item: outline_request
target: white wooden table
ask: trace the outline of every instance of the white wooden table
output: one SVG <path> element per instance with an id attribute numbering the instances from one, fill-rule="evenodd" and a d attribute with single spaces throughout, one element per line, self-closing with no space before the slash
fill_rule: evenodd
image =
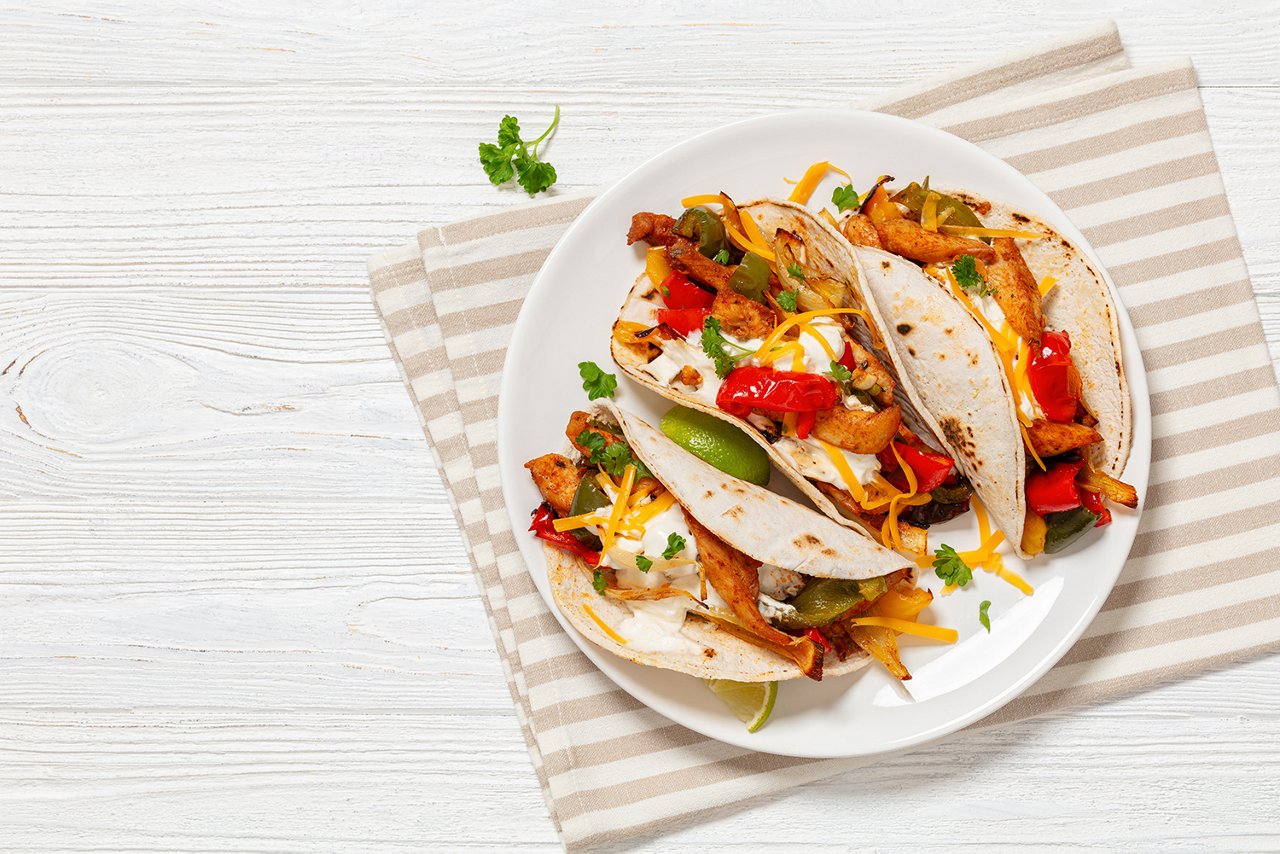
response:
<path id="1" fill-rule="evenodd" d="M 366 295 L 364 260 L 372 251 L 409 239 L 419 227 L 522 202 L 487 185 L 474 154 L 506 111 L 539 128 L 558 101 L 565 117 L 549 153 L 566 191 L 603 185 L 675 140 L 731 120 L 782 108 L 839 104 L 1108 15 L 1106 3 L 873 4 L 737 3 L 695 18 L 668 1 L 637 17 L 638 3 L 561 13 L 513 4 L 205 1 L 201 3 L 99 3 L 6 7 L 0 14 L 0 528 L 0 850 L 193 851 L 552 849 L 556 847 L 444 493 Z M 1270 658 L 1128 699 L 978 734 L 688 827 L 648 848 L 812 845 L 954 849 L 1016 843 L 1204 849 L 1280 846 L 1280 659 Z M 1267 5 L 1155 1 L 1130 6 L 1119 23 L 1135 64 L 1189 54 L 1195 59 L 1223 171 L 1273 348 L 1280 356 L 1280 60 L 1280 32 Z"/>

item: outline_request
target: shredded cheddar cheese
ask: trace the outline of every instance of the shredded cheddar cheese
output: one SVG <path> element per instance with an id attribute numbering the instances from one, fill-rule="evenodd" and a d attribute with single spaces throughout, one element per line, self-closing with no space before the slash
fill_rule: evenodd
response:
<path id="1" fill-rule="evenodd" d="M 829 171 L 838 173 L 849 180 L 849 174 L 832 165 L 827 161 L 821 161 L 813 164 L 808 168 L 800 181 L 796 183 L 795 187 L 788 198 L 789 201 L 801 204 L 807 204 L 813 192 Z"/>
<path id="2" fill-rule="evenodd" d="M 704 205 L 712 204 L 723 205 L 723 198 L 718 194 L 699 194 L 684 198 L 681 202 L 682 207 L 687 208 Z"/>
<path id="3" fill-rule="evenodd" d="M 762 242 L 756 243 L 729 223 L 725 222 L 724 227 L 731 241 L 741 250 L 745 252 L 753 252 L 771 263 L 776 262 L 776 255 Z M 745 223 L 751 219 L 747 217 L 743 219 L 744 231 L 746 230 Z"/>
<path id="4" fill-rule="evenodd" d="M 636 469 L 634 465 L 626 465 L 622 481 L 609 516 L 602 532 L 602 552 L 606 552 L 611 548 L 635 481 Z"/>
<path id="5" fill-rule="evenodd" d="M 890 629 L 897 632 L 931 639 L 946 643 L 955 643 L 959 636 L 956 630 L 944 627 L 923 624 L 891 617 L 866 616 L 851 618 L 845 621 L 848 625 L 878 627 Z"/>
<path id="6" fill-rule="evenodd" d="M 922 206 L 921 217 L 921 226 L 925 231 L 936 233 L 939 228 L 937 210 L 940 197 L 936 192 L 929 191 Z"/>
<path id="7" fill-rule="evenodd" d="M 1042 279 L 1038 285 L 1039 290 L 1042 298 L 1048 294 L 1056 284 L 1056 278 L 1052 276 L 1047 276 Z"/>
<path id="8" fill-rule="evenodd" d="M 626 645 L 627 641 L 606 624 L 594 611 L 589 605 L 583 604 L 583 609 L 590 619 L 591 619 L 613 640 L 622 645 Z"/>
<path id="9" fill-rule="evenodd" d="M 796 314 L 786 318 L 774 328 L 772 332 L 766 337 L 754 355 L 758 359 L 769 353 L 787 331 L 802 324 L 806 324 L 816 317 L 833 316 L 845 314 L 855 314 L 866 317 L 865 311 L 858 309 L 851 309 L 839 308 L 837 309 L 823 309 Z"/>
<path id="10" fill-rule="evenodd" d="M 1010 238 L 1032 240 L 1043 239 L 1049 235 L 1040 233 L 1006 229 L 998 229 L 982 227 L 951 225 L 944 225 L 938 229 L 943 233 L 958 236 L 977 238 L 989 237 L 994 238 Z"/>

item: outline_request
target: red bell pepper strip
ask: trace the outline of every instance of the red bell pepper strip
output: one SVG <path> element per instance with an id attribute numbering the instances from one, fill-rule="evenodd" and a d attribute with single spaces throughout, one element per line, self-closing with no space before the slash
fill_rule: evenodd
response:
<path id="1" fill-rule="evenodd" d="M 1026 496 L 1031 510 L 1040 515 L 1065 511 L 1082 506 L 1081 490 L 1075 482 L 1075 477 L 1084 464 L 1083 460 L 1057 462 L 1046 471 L 1037 471 L 1028 476 L 1026 483 Z"/>
<path id="2" fill-rule="evenodd" d="M 840 401 L 840 394 L 836 385 L 827 376 L 802 372 L 778 371 L 771 368 L 755 366 L 739 366 L 726 377 L 717 394 L 716 403 L 719 408 L 738 417 L 745 417 L 755 408 L 785 412 L 814 413 L 832 408 Z"/>
<path id="3" fill-rule="evenodd" d="M 826 653 L 832 652 L 832 646 L 828 639 L 816 628 L 812 628 L 805 631 L 804 635 L 815 643 L 822 647 Z"/>
<path id="4" fill-rule="evenodd" d="M 544 503 L 533 512 L 531 525 L 529 529 L 537 537 L 544 540 L 561 549 L 580 556 L 593 568 L 599 565 L 601 557 L 599 552 L 589 549 L 568 531 L 562 532 L 556 531 L 553 526 L 554 516 L 549 506 Z"/>
<path id="5" fill-rule="evenodd" d="M 1112 522 L 1112 515 L 1109 509 L 1105 505 L 1101 495 L 1099 493 L 1081 489 L 1081 497 L 1083 506 L 1092 513 L 1096 514 L 1100 517 L 1094 527 L 1102 527 Z"/>
<path id="6" fill-rule="evenodd" d="M 807 439 L 813 428 L 816 424 L 816 411 L 799 412 L 796 423 L 796 434 L 799 439 Z"/>
<path id="7" fill-rule="evenodd" d="M 702 328 L 705 318 L 711 313 L 705 308 L 687 308 L 673 309 L 669 308 L 657 310 L 657 319 L 659 324 L 665 324 L 682 336 L 687 336 L 693 332 Z"/>
<path id="8" fill-rule="evenodd" d="M 892 443 L 904 461 L 911 469 L 917 480 L 917 493 L 927 493 L 941 486 L 951 472 L 954 462 L 949 456 L 923 448 L 918 448 L 896 441 Z M 893 451 L 889 451 L 891 457 Z"/>
<path id="9" fill-rule="evenodd" d="M 855 362 L 852 349 L 846 341 L 844 350 L 838 362 L 852 372 L 856 370 Z"/>
<path id="10" fill-rule="evenodd" d="M 683 273 L 676 271 L 664 279 L 660 287 L 667 308 L 674 309 L 710 309 L 716 294 L 707 291 L 692 282 Z"/>
<path id="11" fill-rule="evenodd" d="M 1031 353 L 1027 375 L 1035 399 L 1049 420 L 1061 423 L 1073 422 L 1079 401 L 1072 389 L 1070 377 L 1073 367 L 1070 353 L 1071 343 L 1068 333 L 1047 331 L 1042 335 L 1040 347 Z"/>

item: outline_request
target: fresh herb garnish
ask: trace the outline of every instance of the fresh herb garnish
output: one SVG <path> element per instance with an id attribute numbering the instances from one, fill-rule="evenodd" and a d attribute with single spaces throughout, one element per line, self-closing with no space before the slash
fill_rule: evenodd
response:
<path id="1" fill-rule="evenodd" d="M 642 555 L 637 555 L 635 560 L 638 569 L 643 572 L 647 573 L 652 567 L 653 563 L 652 559 Z"/>
<path id="2" fill-rule="evenodd" d="M 592 430 L 582 430 L 574 440 L 577 445 L 588 450 L 587 462 L 598 467 L 612 477 L 621 477 L 627 465 L 636 466 L 638 480 L 652 475 L 643 462 L 635 458 L 629 446 L 624 441 L 607 442 L 606 438 L 599 433 Z"/>
<path id="3" fill-rule="evenodd" d="M 830 371 L 828 373 L 837 383 L 842 384 L 852 381 L 852 373 L 848 367 L 833 359 L 830 363 Z"/>
<path id="4" fill-rule="evenodd" d="M 798 290 L 784 290 L 777 295 L 776 299 L 780 307 L 789 312 L 795 312 L 798 310 L 797 305 Z"/>
<path id="5" fill-rule="evenodd" d="M 514 116 L 506 115 L 500 123 L 496 143 L 479 143 L 479 159 L 489 180 L 497 187 L 514 179 L 532 196 L 549 188 L 557 179 L 556 171 L 550 163 L 539 159 L 538 146 L 554 132 L 560 120 L 560 107 L 556 105 L 552 124 L 541 135 L 528 144 L 521 139 L 518 120 Z"/>
<path id="6" fill-rule="evenodd" d="M 847 185 L 838 186 L 833 190 L 832 199 L 832 203 L 835 204 L 839 212 L 858 207 L 859 203 L 859 197 L 857 192 L 853 188 L 851 183 Z"/>
<path id="7" fill-rule="evenodd" d="M 951 271 L 957 283 L 965 292 L 973 294 L 979 297 L 983 297 L 993 293 L 983 276 L 977 271 L 975 258 L 968 254 L 957 257 L 951 266 Z"/>
<path id="8" fill-rule="evenodd" d="M 962 588 L 972 580 L 972 570 L 954 549 L 948 545 L 944 544 L 935 552 L 935 558 L 933 566 L 938 577 L 948 585 Z"/>
<path id="9" fill-rule="evenodd" d="M 730 254 L 727 249 L 721 249 L 713 256 L 712 260 L 721 265 L 725 265 L 729 262 Z"/>
<path id="10" fill-rule="evenodd" d="M 707 316 L 704 321 L 701 340 L 703 352 L 714 362 L 717 376 L 723 380 L 734 368 L 736 362 L 746 358 L 754 352 L 733 343 L 725 339 L 721 331 L 721 325 L 718 319 L 713 316 Z M 741 351 L 736 355 L 731 355 L 726 352 L 726 347 Z"/>
<path id="11" fill-rule="evenodd" d="M 591 361 L 585 361 L 578 364 L 583 387 L 587 393 L 589 401 L 599 398 L 613 398 L 617 385 L 616 375 L 605 372 L 595 363 Z"/>
<path id="12" fill-rule="evenodd" d="M 680 535 L 674 532 L 669 534 L 667 545 L 662 554 L 663 558 L 669 560 L 673 558 L 680 552 L 685 549 L 687 544 L 685 539 Z"/>
<path id="13" fill-rule="evenodd" d="M 990 600 L 984 600 L 979 607 L 979 621 L 986 629 L 990 633 L 991 629 L 990 620 L 988 614 L 988 610 L 991 604 L 992 604 Z"/>
<path id="14" fill-rule="evenodd" d="M 806 278 L 799 264 L 794 261 L 787 266 L 788 275 L 803 282 Z"/>
<path id="15" fill-rule="evenodd" d="M 592 585 L 598 594 L 603 595 L 608 583 L 602 570 L 596 569 L 593 574 L 592 581 Z"/>

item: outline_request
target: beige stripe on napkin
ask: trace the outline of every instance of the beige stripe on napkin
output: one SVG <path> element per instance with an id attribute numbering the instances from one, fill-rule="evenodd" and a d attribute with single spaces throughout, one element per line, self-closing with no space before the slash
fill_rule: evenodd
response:
<path id="1" fill-rule="evenodd" d="M 1092 242 L 1121 290 L 1147 363 L 1153 414 L 1152 472 L 1141 529 L 1119 583 L 1084 638 L 1026 694 L 980 725 L 1012 720 L 1075 703 L 1105 699 L 1272 647 L 1280 637 L 1280 574 L 1269 571 L 1278 552 L 1271 538 L 1280 503 L 1256 504 L 1280 485 L 1280 400 L 1190 66 L 1185 63 L 1128 71 L 1118 35 L 1108 26 L 898 94 L 877 108 L 943 126 L 1011 162 L 1054 197 Z M 843 760 L 798 760 L 753 753 L 702 738 L 650 711 L 602 676 L 567 638 L 540 598 L 516 547 L 499 486 L 496 446 L 496 393 L 507 344 L 524 295 L 547 253 L 587 199 L 554 200 L 422 232 L 417 246 L 371 260 L 373 297 L 454 501 L 533 761 L 557 825 L 569 848 L 625 838 L 719 806 L 834 774 L 860 763 Z"/>

